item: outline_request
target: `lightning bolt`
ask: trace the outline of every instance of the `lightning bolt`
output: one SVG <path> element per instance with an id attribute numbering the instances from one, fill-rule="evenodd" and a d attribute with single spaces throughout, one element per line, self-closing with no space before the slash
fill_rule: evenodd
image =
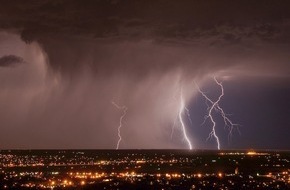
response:
<path id="1" fill-rule="evenodd" d="M 171 135 L 171 140 L 173 137 L 174 129 L 176 125 L 177 119 L 178 121 L 179 113 L 179 109 L 175 119 L 174 118 L 174 122 L 172 126 Z"/>
<path id="2" fill-rule="evenodd" d="M 121 133 L 121 129 L 123 125 L 123 118 L 126 116 L 128 108 L 125 106 L 120 106 L 113 101 L 112 102 L 112 103 L 117 109 L 122 110 L 123 110 L 123 114 L 121 116 L 119 121 L 118 132 L 118 138 L 119 138 L 116 146 L 116 150 L 120 149 L 119 148 L 120 143 L 122 139 Z"/>
<path id="3" fill-rule="evenodd" d="M 171 140 L 173 137 L 174 131 L 176 124 L 179 119 L 179 110 L 177 110 L 175 118 L 172 126 L 171 133 Z M 173 98 L 174 102 L 175 102 L 179 101 L 176 95 L 174 95 Z M 177 90 L 176 93 L 180 94 L 180 90 Z"/>
<path id="4" fill-rule="evenodd" d="M 217 80 L 216 77 L 213 77 L 214 80 L 216 84 L 220 87 L 221 91 L 220 95 L 219 96 L 216 101 L 214 101 L 207 96 L 200 88 L 195 82 L 195 86 L 196 85 L 198 90 L 201 94 L 206 100 L 206 103 L 208 107 L 208 113 L 205 117 L 204 122 L 203 121 L 202 126 L 206 121 L 209 118 L 212 124 L 212 129 L 207 139 L 214 137 L 217 143 L 217 147 L 219 151 L 220 149 L 220 140 L 217 134 L 216 133 L 216 125 L 217 125 L 213 117 L 213 111 L 214 111 L 218 112 L 221 116 L 223 118 L 225 127 L 228 127 L 229 131 L 229 135 L 228 137 L 229 139 L 231 135 L 232 137 L 232 131 L 236 126 L 239 132 L 238 126 L 239 128 L 239 125 L 234 123 L 229 119 L 227 115 L 224 111 L 219 105 L 219 103 L 224 95 L 224 89 L 222 83 Z M 207 104 L 210 103 L 211 105 Z"/>
<path id="5" fill-rule="evenodd" d="M 192 124 L 191 115 L 190 117 L 189 109 L 186 107 L 184 107 L 184 109 L 186 113 L 188 119 L 191 124 Z"/>
<path id="6" fill-rule="evenodd" d="M 185 105 L 184 101 L 183 96 L 181 91 L 180 100 L 180 107 L 179 112 L 178 116 L 179 114 L 179 119 L 181 126 L 183 132 L 184 138 L 186 141 L 190 150 L 192 150 L 192 145 L 187 135 L 185 124 L 183 120 L 183 117 L 182 116 L 184 111 L 186 111 L 188 117 L 189 115 L 190 117 L 188 110 L 185 106 Z"/>

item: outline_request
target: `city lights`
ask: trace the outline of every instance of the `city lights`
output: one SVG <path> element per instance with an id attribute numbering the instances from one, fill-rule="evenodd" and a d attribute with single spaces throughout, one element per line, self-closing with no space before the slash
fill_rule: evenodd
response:
<path id="1" fill-rule="evenodd" d="M 27 155 L 25 151 L 20 154 L 16 152 L 0 151 L 0 172 L 2 176 L 0 180 L 0 188 L 15 187 L 19 188 L 24 187 L 42 189 L 76 188 L 83 186 L 90 185 L 94 187 L 110 187 L 114 186 L 116 190 L 124 184 L 137 185 L 141 183 L 149 186 L 158 185 L 160 189 L 164 188 L 175 187 L 181 184 L 187 184 L 189 189 L 190 187 L 201 188 L 205 186 L 215 188 L 225 188 L 234 189 L 238 187 L 244 186 L 248 189 L 254 189 L 258 186 L 264 188 L 275 187 L 288 188 L 290 180 L 290 155 L 287 153 L 258 152 L 254 151 L 242 152 L 210 152 L 206 154 L 199 152 L 188 154 L 188 152 L 172 151 L 157 151 L 154 153 L 151 151 L 119 151 L 115 152 L 109 151 L 84 152 L 80 154 L 76 151 L 61 151 L 44 153 L 35 155 Z M 246 167 L 249 162 L 253 166 L 250 168 Z M 25 181 L 26 178 L 31 180 Z"/>

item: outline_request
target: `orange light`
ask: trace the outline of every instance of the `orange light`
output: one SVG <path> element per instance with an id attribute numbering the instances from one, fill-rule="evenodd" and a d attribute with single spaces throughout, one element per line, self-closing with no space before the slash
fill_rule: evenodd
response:
<path id="1" fill-rule="evenodd" d="M 247 152 L 247 155 L 254 155 L 258 154 L 254 151 L 251 151 Z"/>

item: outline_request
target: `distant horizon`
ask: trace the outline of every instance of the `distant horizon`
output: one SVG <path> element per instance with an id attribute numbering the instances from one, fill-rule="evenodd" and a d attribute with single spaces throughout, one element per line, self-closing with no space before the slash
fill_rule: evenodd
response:
<path id="1" fill-rule="evenodd" d="M 252 151 L 257 152 L 263 151 L 272 152 L 277 152 L 275 151 L 282 152 L 290 152 L 290 150 L 284 149 L 285 150 L 281 149 L 224 149 L 220 150 L 214 149 L 191 149 L 193 150 L 185 149 L 116 149 L 118 150 L 114 149 L 0 149 L 0 151 L 14 151 L 12 150 L 19 151 L 35 151 L 33 150 L 40 151 L 144 151 L 185 151 L 190 152 L 199 151 L 201 152 L 204 151 L 220 152 L 225 151 L 237 151 L 248 152 Z"/>

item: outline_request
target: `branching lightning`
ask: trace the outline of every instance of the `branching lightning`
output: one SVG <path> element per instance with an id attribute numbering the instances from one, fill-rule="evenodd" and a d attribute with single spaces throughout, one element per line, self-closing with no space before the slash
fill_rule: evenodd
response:
<path id="1" fill-rule="evenodd" d="M 119 148 L 120 143 L 122 139 L 121 133 L 121 129 L 123 125 L 123 118 L 126 116 L 128 108 L 125 106 L 120 106 L 113 101 L 112 102 L 112 103 L 117 109 L 122 110 L 123 110 L 123 114 L 121 116 L 119 121 L 118 132 L 118 136 L 119 138 L 116 146 L 116 150 L 120 149 Z"/>
<path id="2" fill-rule="evenodd" d="M 183 118 L 182 116 L 184 111 L 186 111 L 188 117 L 190 118 L 189 115 L 190 117 L 188 110 L 185 106 L 184 100 L 181 92 L 180 98 L 180 102 L 179 117 L 179 121 L 180 121 L 183 133 L 185 139 L 188 144 L 188 146 L 190 150 L 192 149 L 192 145 L 187 135 L 187 134 L 184 121 L 183 122 Z"/>
<path id="3" fill-rule="evenodd" d="M 195 83 L 199 92 L 200 92 L 202 96 L 206 99 L 206 103 L 208 107 L 208 113 L 205 117 L 204 121 L 202 125 L 205 123 L 208 118 L 209 118 L 212 124 L 212 129 L 207 139 L 214 138 L 216 139 L 217 145 L 218 150 L 220 150 L 220 140 L 217 134 L 216 133 L 216 123 L 213 116 L 213 110 L 214 110 L 220 114 L 224 121 L 224 125 L 229 128 L 229 138 L 232 134 L 232 130 L 233 132 L 234 127 L 237 127 L 237 130 L 239 125 L 234 123 L 229 119 L 227 115 L 224 111 L 219 105 L 219 103 L 224 95 L 224 89 L 222 83 L 217 80 L 216 77 L 213 77 L 216 84 L 220 87 L 221 91 L 220 95 L 219 96 L 216 101 L 214 101 L 207 96 L 206 93 L 203 92 L 196 83 Z M 210 103 L 211 105 L 207 104 Z"/>

